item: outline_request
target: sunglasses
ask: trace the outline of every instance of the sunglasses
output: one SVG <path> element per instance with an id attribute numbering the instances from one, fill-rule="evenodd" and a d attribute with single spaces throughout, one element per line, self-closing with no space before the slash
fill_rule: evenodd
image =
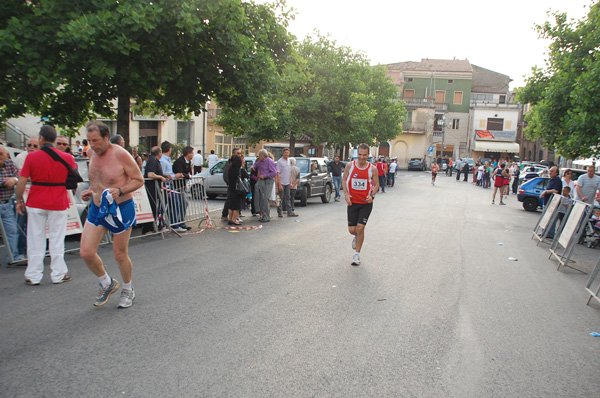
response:
<path id="1" fill-rule="evenodd" d="M 38 148 L 38 145 L 36 144 L 27 144 L 27 147 L 31 147 Z"/>
<path id="2" fill-rule="evenodd" d="M 59 143 L 61 142 L 57 143 L 57 145 L 66 146 L 69 144 L 67 143 Z"/>

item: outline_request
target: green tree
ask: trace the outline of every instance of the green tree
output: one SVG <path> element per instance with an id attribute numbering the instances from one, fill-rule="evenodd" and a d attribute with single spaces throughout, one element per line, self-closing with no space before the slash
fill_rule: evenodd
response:
<path id="1" fill-rule="evenodd" d="M 341 146 L 351 143 L 379 143 L 395 137 L 401 133 L 401 125 L 407 111 L 397 101 L 397 89 L 387 77 L 385 67 L 371 67 L 363 54 L 353 52 L 350 48 L 337 45 L 325 37 L 319 36 L 314 40 L 309 37 L 297 46 L 297 52 L 289 60 L 272 92 L 270 106 L 262 112 L 250 114 L 241 110 L 235 110 L 225 107 L 217 123 L 223 126 L 228 133 L 236 136 L 245 135 L 254 143 L 264 140 L 269 141 L 289 138 L 291 146 L 299 135 L 308 137 L 316 144 L 326 143 Z"/>
<path id="2" fill-rule="evenodd" d="M 212 98 L 233 109 L 263 109 L 266 103 L 265 94 L 286 61 L 289 43 L 286 27 L 288 17 L 283 0 L 274 5 L 232 0 L 205 1 L 201 0 L 4 0 L 0 9 L 0 99 L 0 121 L 29 112 L 45 117 L 54 125 L 76 129 L 96 116 L 114 117 L 117 104 L 118 131 L 129 143 L 129 116 L 132 98 L 140 108 L 182 117 L 200 112 L 207 100 Z"/>
<path id="3" fill-rule="evenodd" d="M 566 13 L 553 13 L 554 23 L 548 22 L 537 26 L 540 37 L 551 40 L 545 69 L 534 67 L 525 87 L 518 90 L 517 99 L 523 103 L 533 104 L 531 111 L 526 118 L 527 124 L 526 131 L 529 137 L 543 139 L 548 147 L 569 158 L 586 157 L 600 154 L 599 140 L 600 136 L 600 98 L 597 91 L 600 86 L 600 6 L 596 4 L 591 7 L 587 17 L 580 21 L 568 20 Z"/>

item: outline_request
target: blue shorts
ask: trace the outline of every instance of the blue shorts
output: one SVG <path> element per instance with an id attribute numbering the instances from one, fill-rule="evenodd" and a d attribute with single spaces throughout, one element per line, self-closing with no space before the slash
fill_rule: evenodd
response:
<path id="1" fill-rule="evenodd" d="M 92 200 L 89 207 L 87 222 L 89 222 L 95 226 L 102 226 L 106 228 L 114 234 L 119 234 L 126 231 L 136 223 L 136 216 L 135 205 L 132 198 L 117 205 L 121 215 L 121 220 L 118 219 L 110 215 L 104 217 L 98 216 L 99 212 L 99 208 Z"/>

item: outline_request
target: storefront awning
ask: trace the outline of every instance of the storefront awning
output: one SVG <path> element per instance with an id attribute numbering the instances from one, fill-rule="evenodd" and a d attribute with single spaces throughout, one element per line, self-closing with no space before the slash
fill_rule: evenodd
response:
<path id="1" fill-rule="evenodd" d="M 512 142 L 506 142 L 484 141 L 476 141 L 473 150 L 475 151 L 507 153 L 519 153 L 520 147 L 518 143 Z"/>

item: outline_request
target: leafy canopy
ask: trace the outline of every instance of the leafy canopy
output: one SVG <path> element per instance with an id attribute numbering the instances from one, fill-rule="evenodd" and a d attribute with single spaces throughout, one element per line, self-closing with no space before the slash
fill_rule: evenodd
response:
<path id="1" fill-rule="evenodd" d="M 565 13 L 554 13 L 554 23 L 549 22 L 536 26 L 541 37 L 551 40 L 545 69 L 534 67 L 525 87 L 518 90 L 517 99 L 522 102 L 532 104 L 532 110 L 526 117 L 528 137 L 543 139 L 548 146 L 564 156 L 572 158 L 593 156 L 600 154 L 600 97 L 598 91 L 600 84 L 600 5 L 596 4 L 591 7 L 586 19 L 576 22 L 568 19 Z"/>
<path id="2" fill-rule="evenodd" d="M 290 40 L 286 28 L 289 15 L 284 9 L 285 3 L 257 5 L 253 2 L 234 0 L 205 1 L 200 0 L 2 0 L 0 8 L 0 121 L 29 112 L 44 117 L 57 126 L 77 128 L 96 117 L 115 117 L 115 101 L 119 100 L 119 121 L 128 119 L 130 97 L 142 107 L 181 117 L 201 112 L 207 100 L 216 98 L 221 104 L 238 109 L 260 109 L 265 107 L 265 94 L 272 85 L 272 79 L 285 64 Z M 283 12 L 276 14 L 278 6 Z"/>
<path id="3" fill-rule="evenodd" d="M 325 37 L 319 35 L 314 39 L 309 37 L 296 45 L 297 49 L 290 57 L 269 97 L 270 103 L 262 112 L 252 113 L 224 106 L 220 117 L 217 121 L 228 133 L 236 136 L 245 135 L 254 143 L 264 140 L 269 141 L 303 136 L 307 137 L 317 144 L 328 143 L 340 146 L 350 143 L 380 143 L 395 137 L 402 132 L 401 126 L 406 114 L 404 107 L 397 102 L 397 89 L 386 76 L 386 70 L 384 66 L 371 67 L 363 54 L 354 52 L 348 47 L 339 46 Z"/>

